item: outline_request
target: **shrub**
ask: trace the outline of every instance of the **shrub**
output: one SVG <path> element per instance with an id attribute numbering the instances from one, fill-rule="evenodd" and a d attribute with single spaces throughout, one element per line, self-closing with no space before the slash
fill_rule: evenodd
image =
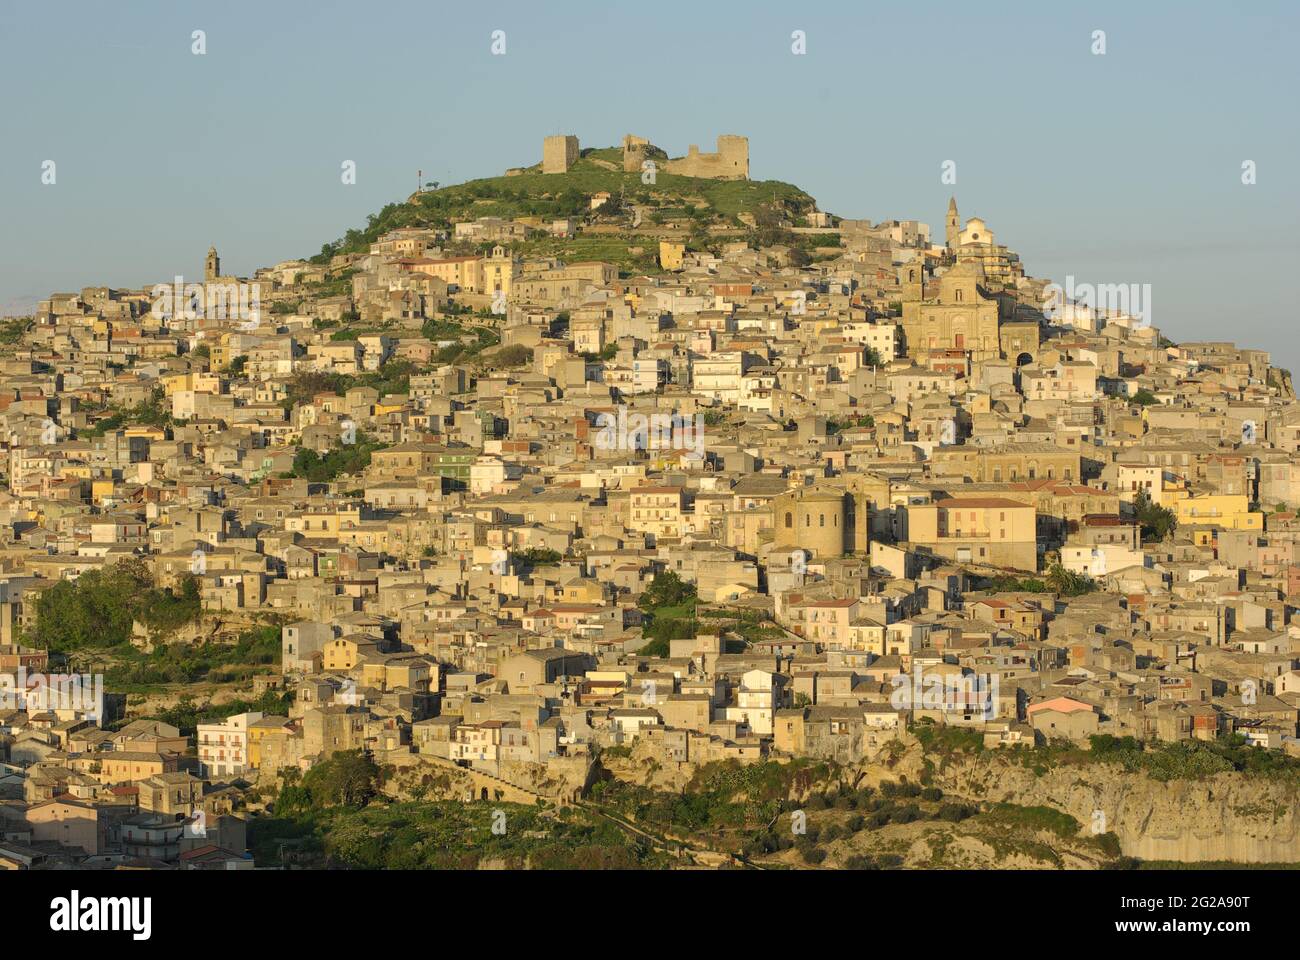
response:
<path id="1" fill-rule="evenodd" d="M 812 846 L 808 846 L 803 848 L 800 852 L 801 857 L 806 864 L 811 865 L 818 865 L 825 861 L 827 856 L 826 851 L 820 848 Z"/>

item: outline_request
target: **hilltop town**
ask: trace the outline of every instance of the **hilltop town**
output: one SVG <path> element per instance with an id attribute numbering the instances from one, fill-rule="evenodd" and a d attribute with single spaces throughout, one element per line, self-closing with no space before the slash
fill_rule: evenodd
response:
<path id="1" fill-rule="evenodd" d="M 920 220 L 844 220 L 789 183 L 750 180 L 749 141 L 729 134 L 676 160 L 643 136 L 593 150 L 567 135 L 546 138 L 536 162 L 462 185 L 427 184 L 311 256 L 228 276 L 216 246 L 191 258 L 203 275 L 53 294 L 0 326 L 0 434 L 6 449 L 0 528 L 0 867 L 200 869 L 313 866 L 1102 866 L 1145 860 L 1299 862 L 1293 808 L 1267 773 L 1300 769 L 1300 516 L 1300 413 L 1289 377 L 1266 353 L 1230 342 L 1178 342 L 1178 317 L 1155 314 L 1149 291 L 1038 276 L 989 224 L 949 199 L 941 233 Z"/>

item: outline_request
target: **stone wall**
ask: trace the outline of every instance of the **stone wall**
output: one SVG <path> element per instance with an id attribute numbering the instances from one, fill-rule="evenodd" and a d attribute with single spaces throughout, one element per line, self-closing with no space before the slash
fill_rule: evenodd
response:
<path id="1" fill-rule="evenodd" d="M 749 179 L 749 146 L 747 137 L 723 135 L 717 138 L 717 153 L 701 153 L 696 145 L 690 145 L 687 157 L 667 161 L 665 168 L 668 173 L 691 177 L 717 179 Z"/>
<path id="2" fill-rule="evenodd" d="M 544 174 L 558 174 L 567 172 L 579 156 L 580 151 L 578 137 L 570 135 L 547 136 L 544 140 L 542 165 Z"/>
<path id="3" fill-rule="evenodd" d="M 701 153 L 697 145 L 690 145 L 686 158 L 668 159 L 666 153 L 644 138 L 629 134 L 622 139 L 623 169 L 625 173 L 642 173 L 644 160 L 653 160 L 661 170 L 677 175 L 713 179 L 749 179 L 749 145 L 746 137 L 730 135 L 718 136 L 716 153 Z"/>

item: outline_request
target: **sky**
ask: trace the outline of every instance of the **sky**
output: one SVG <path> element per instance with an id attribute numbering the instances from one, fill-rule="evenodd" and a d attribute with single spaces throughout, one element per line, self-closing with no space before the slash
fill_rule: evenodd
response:
<path id="1" fill-rule="evenodd" d="M 789 0 L 495 0 L 490 4 L 316 0 L 0 2 L 0 314 L 19 314 L 50 293 L 97 285 L 133 287 L 200 275 L 209 244 L 219 247 L 224 273 L 243 275 L 282 260 L 309 256 L 424 180 L 453 183 L 539 162 L 543 136 L 571 132 L 587 147 L 611 146 L 634 132 L 679 157 L 692 142 L 709 151 L 720 132 L 749 136 L 752 178 L 791 181 L 815 196 L 823 210 L 854 219 L 921 219 L 941 240 L 948 197 L 955 194 L 963 217 L 980 216 L 1035 276 L 1080 283 L 1149 285 L 1151 321 L 1173 340 L 1223 339 L 1272 351 L 1275 364 L 1300 370 L 1294 279 L 1300 221 L 1300 126 L 1294 101 L 1300 88 L 1300 2 L 1087 2 Z M 342 183 L 345 161 L 356 163 L 355 184 Z M 946 161 L 955 163 L 956 184 L 941 180 Z M 493 53 L 494 31 L 504 31 L 504 54 Z M 1256 182 L 1242 183 L 1247 161 Z"/>

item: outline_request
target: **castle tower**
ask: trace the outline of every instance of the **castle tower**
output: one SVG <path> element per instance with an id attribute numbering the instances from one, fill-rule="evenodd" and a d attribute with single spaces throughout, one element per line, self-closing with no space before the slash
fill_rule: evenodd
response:
<path id="1" fill-rule="evenodd" d="M 205 263 L 205 281 L 209 282 L 216 281 L 220 276 L 220 260 L 215 246 L 211 246 L 208 252 Z"/>
<path id="2" fill-rule="evenodd" d="M 774 541 L 777 547 L 785 549 L 799 548 L 811 553 L 814 558 L 821 560 L 844 556 L 846 530 L 852 528 L 847 516 L 845 492 L 839 490 L 814 488 L 800 488 L 777 496 L 772 501 L 775 532 Z"/>
<path id="3" fill-rule="evenodd" d="M 628 173 L 642 173 L 643 163 L 647 157 L 647 150 L 651 145 L 647 139 L 630 134 L 624 137 L 622 142 L 623 154 L 623 172 Z"/>
<path id="4" fill-rule="evenodd" d="M 570 135 L 558 135 L 544 137 L 542 166 L 544 174 L 565 174 L 580 157 L 580 149 L 578 137 Z"/>
<path id="5" fill-rule="evenodd" d="M 717 138 L 718 155 L 723 166 L 723 171 L 717 175 L 723 179 L 749 179 L 749 144 L 747 136 L 723 135 Z"/>
<path id="6" fill-rule="evenodd" d="M 900 290 L 900 300 L 904 302 L 915 302 L 923 299 L 924 281 L 924 257 L 916 256 L 911 260 L 899 265 L 896 269 L 897 280 Z"/>
<path id="7" fill-rule="evenodd" d="M 960 219 L 955 197 L 950 197 L 946 221 L 946 243 L 949 250 L 953 250 L 957 246 L 961 227 Z"/>

